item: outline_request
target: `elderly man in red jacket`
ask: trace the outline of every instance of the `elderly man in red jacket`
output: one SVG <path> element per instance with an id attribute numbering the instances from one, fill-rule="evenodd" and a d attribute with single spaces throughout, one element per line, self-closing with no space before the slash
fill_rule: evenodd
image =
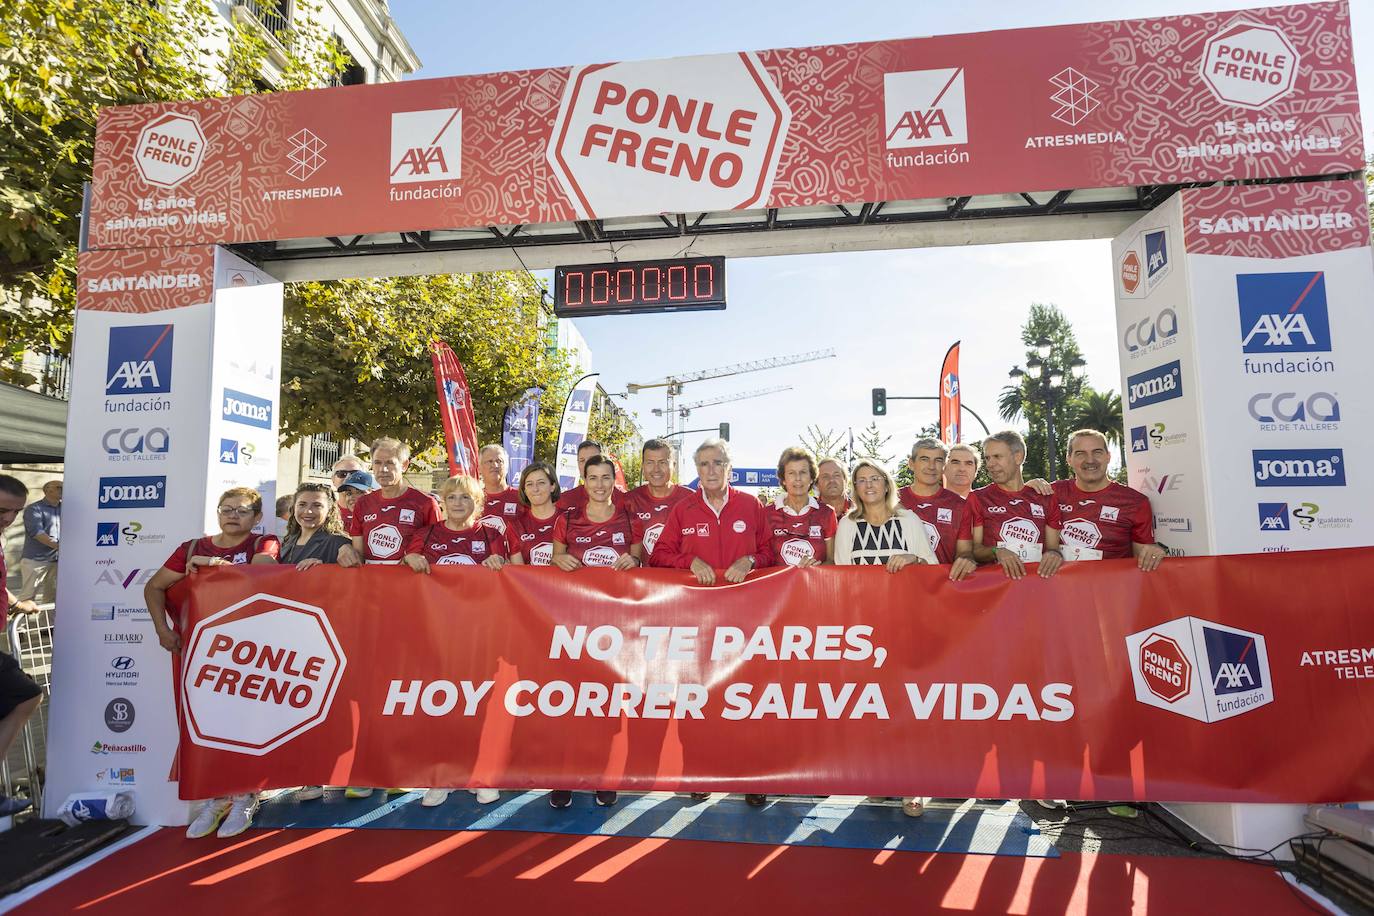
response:
<path id="1" fill-rule="evenodd" d="M 677 503 L 670 512 L 650 559 L 653 566 L 691 570 L 701 585 L 713 585 L 716 581 L 716 570 L 723 569 L 725 582 L 741 583 L 752 569 L 773 565 L 765 509 L 755 497 L 729 487 L 731 463 L 728 443 L 724 439 L 710 438 L 700 444 L 693 455 L 701 486 L 698 493 Z"/>

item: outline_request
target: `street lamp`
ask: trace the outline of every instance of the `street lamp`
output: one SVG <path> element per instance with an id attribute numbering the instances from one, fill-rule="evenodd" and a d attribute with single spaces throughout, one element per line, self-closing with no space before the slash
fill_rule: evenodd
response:
<path id="1" fill-rule="evenodd" d="M 1027 358 L 1025 370 L 1014 366 L 1008 376 L 1019 385 L 1023 379 L 1030 379 L 1032 393 L 1038 394 L 1046 409 L 1047 443 L 1047 479 L 1054 479 L 1057 455 L 1056 434 L 1054 423 L 1054 412 L 1061 402 L 1065 394 L 1065 374 L 1060 368 L 1049 363 L 1049 358 L 1053 352 L 1052 341 L 1042 337 L 1035 343 L 1035 355 Z M 1076 357 L 1069 362 L 1069 374 L 1075 380 L 1081 379 L 1087 363 L 1080 357 Z"/>

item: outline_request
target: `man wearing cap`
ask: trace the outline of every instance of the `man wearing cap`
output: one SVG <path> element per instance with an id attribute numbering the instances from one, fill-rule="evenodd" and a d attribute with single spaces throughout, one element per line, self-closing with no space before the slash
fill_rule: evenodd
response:
<path id="1" fill-rule="evenodd" d="M 345 474 L 342 478 L 338 478 L 336 493 L 339 512 L 344 530 L 347 531 L 350 525 L 353 507 L 359 497 L 377 489 L 376 479 L 369 471 L 359 469 Z"/>
<path id="2" fill-rule="evenodd" d="M 331 471 L 331 484 L 337 492 L 347 477 L 353 473 L 366 470 L 364 463 L 356 457 L 351 455 L 346 455 L 337 460 L 333 465 Z M 340 504 L 340 510 L 345 530 L 348 526 L 348 518 L 344 511 L 344 506 Z"/>

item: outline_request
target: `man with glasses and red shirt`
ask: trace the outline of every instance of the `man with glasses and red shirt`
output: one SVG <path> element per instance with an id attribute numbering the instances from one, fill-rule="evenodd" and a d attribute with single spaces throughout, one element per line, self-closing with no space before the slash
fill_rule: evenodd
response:
<path id="1" fill-rule="evenodd" d="M 348 532 L 352 538 L 354 548 L 367 564 L 397 565 L 402 562 L 406 546 L 415 532 L 429 527 L 441 520 L 438 504 L 430 494 L 409 486 L 404 477 L 410 458 L 409 446 L 393 438 L 385 437 L 375 441 L 372 446 L 372 472 L 380 488 L 358 498 L 354 505 Z"/>
<path id="2" fill-rule="evenodd" d="M 362 460 L 350 455 L 342 457 L 333 464 L 331 471 L 331 485 L 337 493 L 344 482 L 352 473 L 366 470 Z M 340 517 L 345 531 L 349 528 L 351 517 L 351 499 L 347 507 L 342 500 L 338 504 Z"/>
<path id="3" fill-rule="evenodd" d="M 1062 523 L 1058 501 L 1038 493 L 1024 482 L 1021 469 L 1025 458 L 1025 442 L 1017 432 L 1008 430 L 989 436 L 984 443 L 984 462 L 993 483 L 972 492 L 967 501 L 968 510 L 961 531 L 957 553 L 980 564 L 998 563 L 1008 578 L 1015 580 L 1026 576 L 1026 563 L 1037 563 L 1039 577 L 1050 578 L 1064 560 L 1059 548 Z"/>

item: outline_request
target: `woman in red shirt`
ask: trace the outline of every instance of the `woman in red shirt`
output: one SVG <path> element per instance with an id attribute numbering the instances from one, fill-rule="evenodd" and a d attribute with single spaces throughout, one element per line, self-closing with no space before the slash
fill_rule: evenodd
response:
<path id="1" fill-rule="evenodd" d="M 831 562 L 837 521 L 834 511 L 811 494 L 816 481 L 817 465 L 810 453 L 800 447 L 788 447 L 781 455 L 778 464 L 778 474 L 785 492 L 766 510 L 772 554 L 779 565 L 807 567 Z"/>
<path id="2" fill-rule="evenodd" d="M 569 573 L 583 567 L 604 567 L 622 571 L 640 566 L 641 545 L 634 536 L 632 518 L 627 508 L 613 504 L 615 465 L 610 458 L 598 454 L 587 460 L 583 474 L 588 501 L 584 507 L 571 510 L 558 518 L 553 533 L 553 565 Z M 564 808 L 571 806 L 572 792 L 568 790 L 552 790 L 548 796 L 551 807 Z M 594 794 L 598 806 L 615 805 L 618 792 L 598 789 Z"/>
<path id="3" fill-rule="evenodd" d="M 221 494 L 217 507 L 218 533 L 185 542 L 177 547 L 144 587 L 144 596 L 160 645 L 171 653 L 181 651 L 181 637 L 168 622 L 166 595 L 169 588 L 202 566 L 276 563 L 281 544 L 273 534 L 255 535 L 252 529 L 262 521 L 262 496 L 255 490 L 240 486 Z M 186 834 L 190 838 L 203 837 L 216 832 L 219 837 L 237 836 L 250 826 L 258 804 L 258 793 L 252 792 L 199 801 Z"/>
<path id="4" fill-rule="evenodd" d="M 553 557 L 553 531 L 560 514 L 555 506 L 561 491 L 554 468 L 544 461 L 535 461 L 525 467 L 520 474 L 518 489 L 520 502 L 526 509 L 514 517 L 506 530 L 507 547 L 510 562 L 517 565 L 551 566 Z"/>
<path id="5" fill-rule="evenodd" d="M 482 565 L 498 571 L 507 560 L 507 552 L 504 537 L 491 527 L 479 524 L 484 498 L 483 485 L 473 477 L 458 475 L 447 479 L 440 487 L 439 496 L 445 512 L 445 519 L 415 532 L 408 543 L 404 563 L 418 573 L 429 574 L 433 565 Z"/>

